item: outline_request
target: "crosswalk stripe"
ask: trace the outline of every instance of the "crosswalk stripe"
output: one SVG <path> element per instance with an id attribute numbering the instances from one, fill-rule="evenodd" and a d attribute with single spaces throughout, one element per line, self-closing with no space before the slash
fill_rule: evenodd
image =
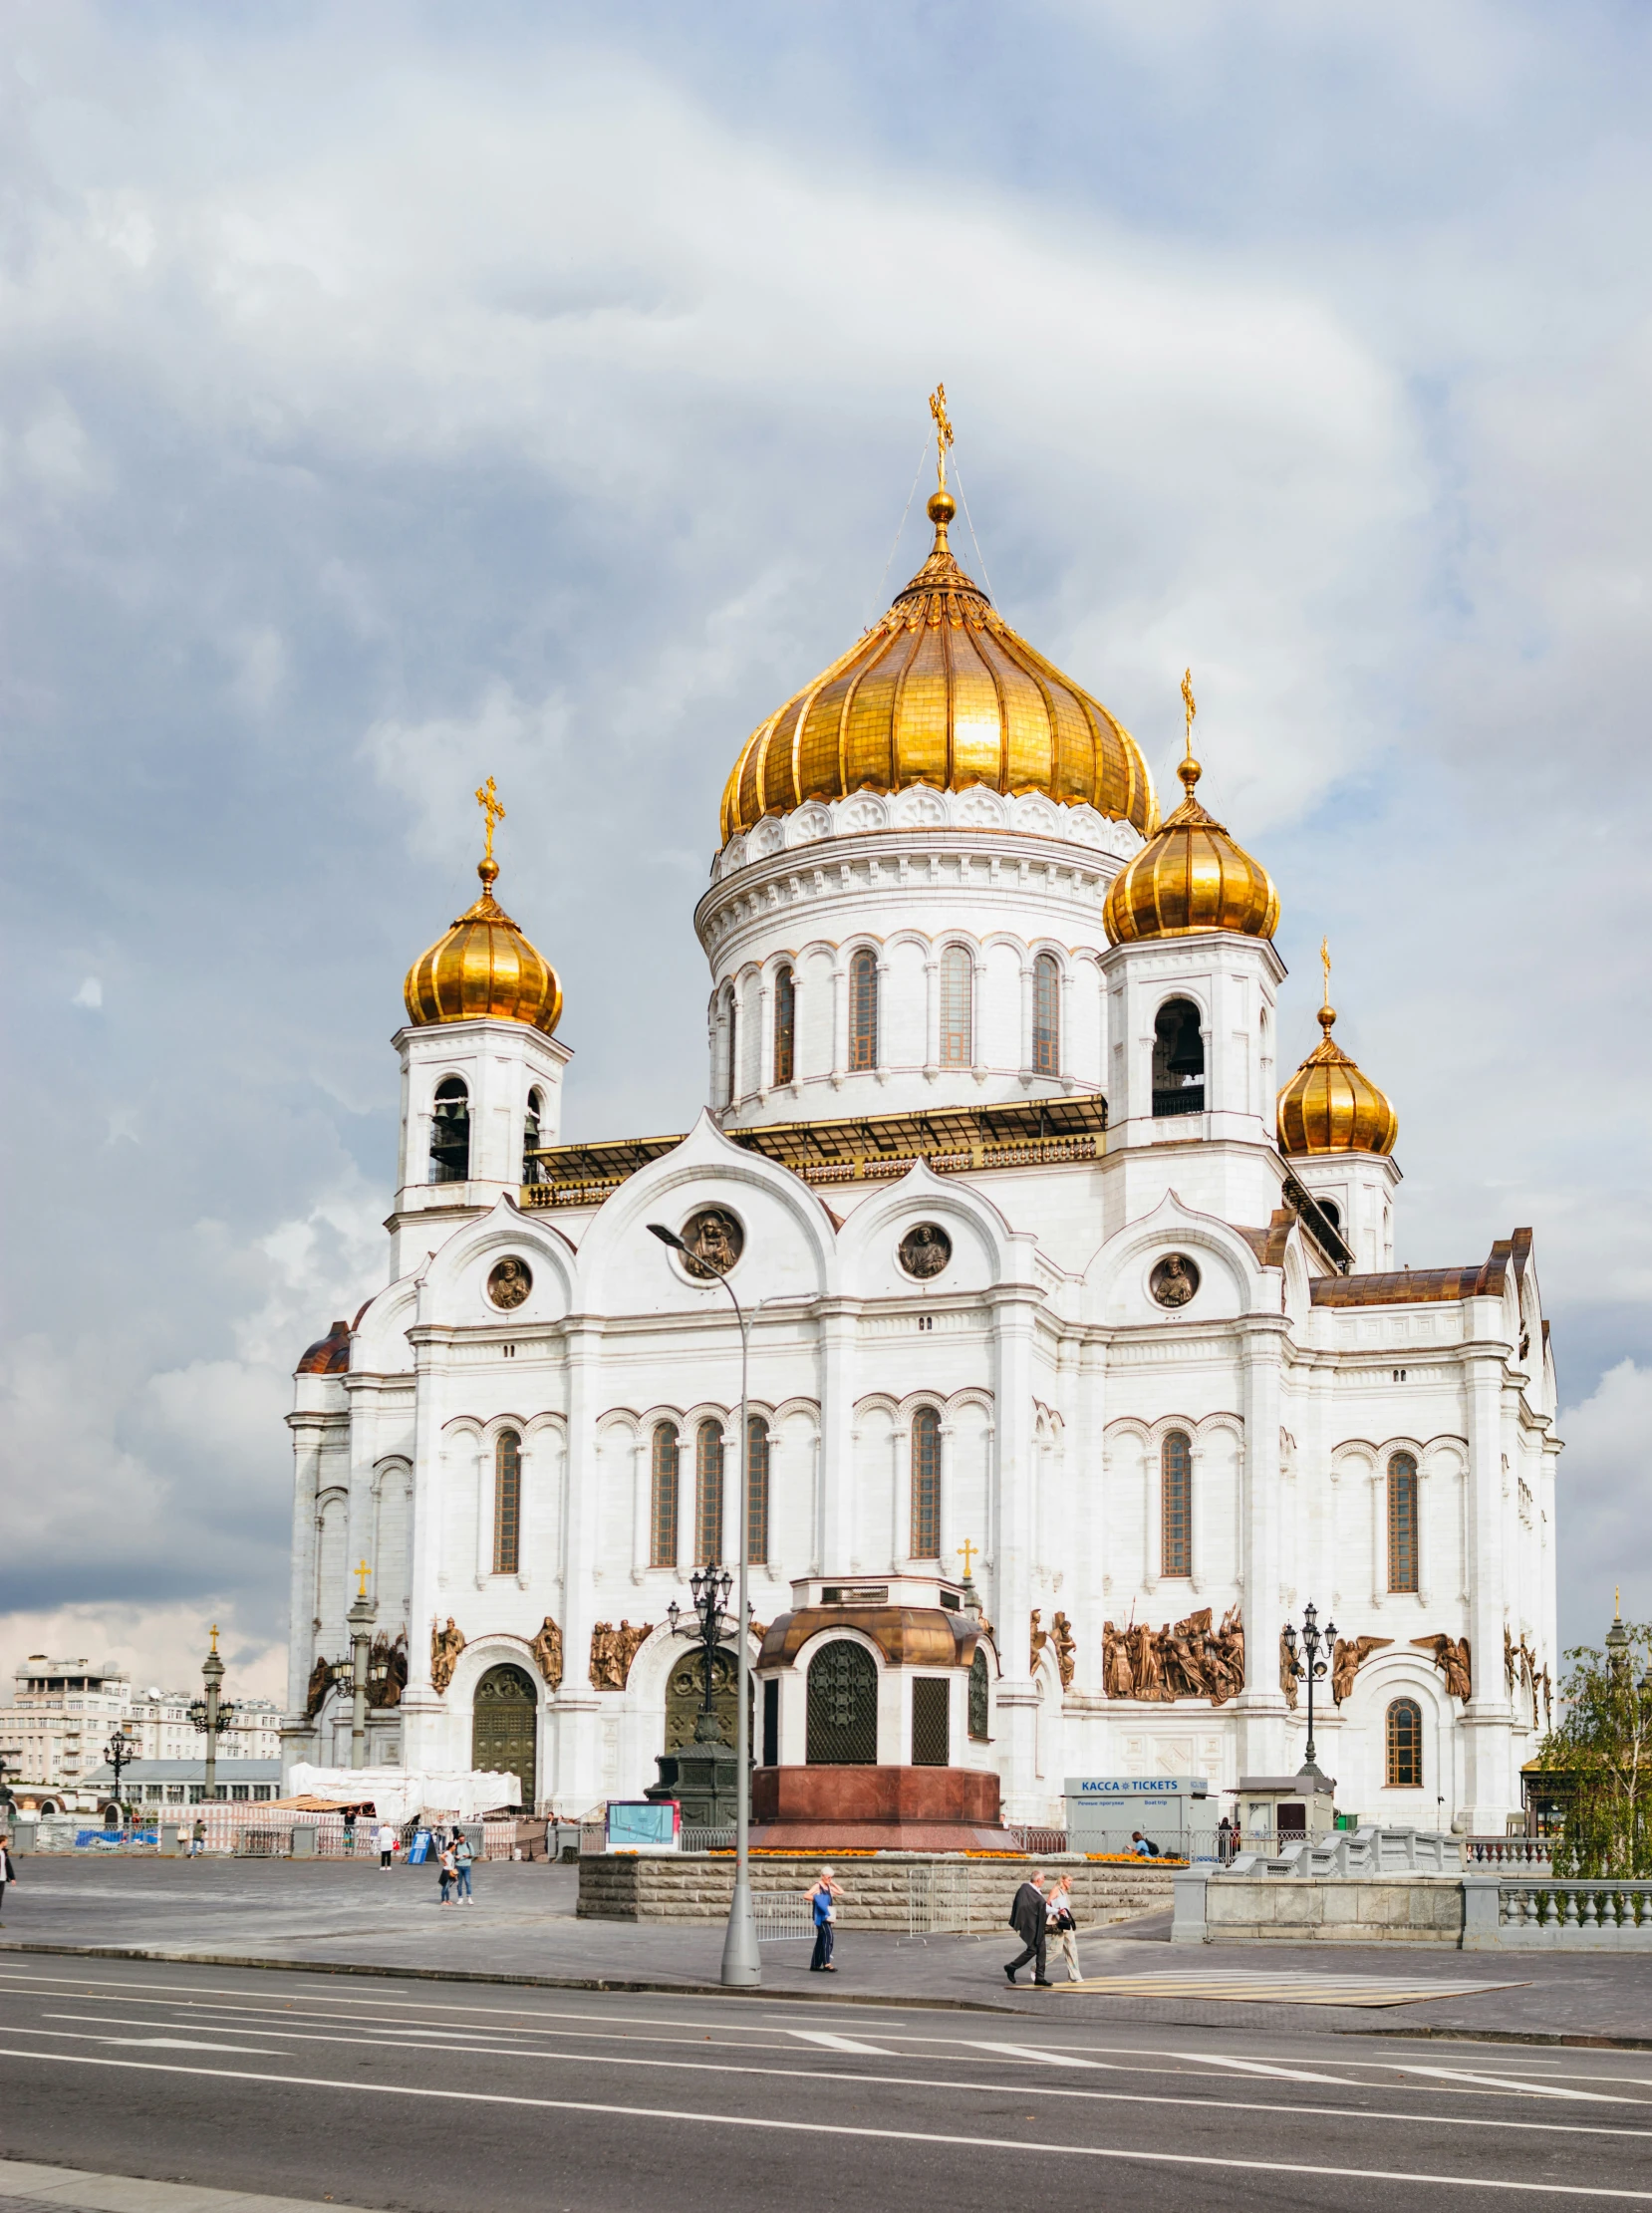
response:
<path id="1" fill-rule="evenodd" d="M 1396 2070 L 1407 2074 L 1439 2078 L 1466 2086 L 1516 2091 L 1563 2099 L 1643 2104 L 1646 2100 L 1626 2097 L 1601 2091 L 1580 2090 L 1527 2077 L 1503 2077 L 1455 2069 L 1402 2063 Z"/>
<path id="2" fill-rule="evenodd" d="M 1000 2041 L 972 2039 L 958 2040 L 971 2048 L 1002 2056 L 1041 2064 L 1092 2069 L 1107 2069 L 1110 2065 L 1062 2052 L 1053 2052 Z"/>
<path id="3" fill-rule="evenodd" d="M 1249 2075 L 1304 2081 L 1328 2083 L 1345 2088 L 1350 2086 L 1347 2078 L 1310 2071 L 1265 2063 L 1201 2053 L 1184 2052 L 1170 2055 L 1185 2062 L 1227 2068 Z"/>

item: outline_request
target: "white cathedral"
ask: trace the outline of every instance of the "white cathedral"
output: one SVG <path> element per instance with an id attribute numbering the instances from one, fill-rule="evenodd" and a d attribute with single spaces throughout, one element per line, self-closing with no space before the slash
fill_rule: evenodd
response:
<path id="1" fill-rule="evenodd" d="M 1317 1754 L 1341 1806 L 1365 1817 L 1500 1831 L 1517 1809 L 1555 1669 L 1555 1380 L 1527 1231 L 1462 1267 L 1395 1269 L 1396 1115 L 1331 1032 L 1279 1089 L 1274 885 L 1195 796 L 1191 690 L 1184 800 L 1162 823 L 1151 775 L 1129 731 L 1011 630 L 950 552 L 944 478 L 930 557 L 878 624 L 754 731 L 733 766 L 696 930 L 710 967 L 708 1104 L 687 1135 L 561 1144 L 562 995 L 554 972 L 495 901 L 491 785 L 481 897 L 410 970 L 401 1031 L 401 1142 L 386 1287 L 303 1356 L 296 1382 L 288 1764 L 351 1762 L 349 1660 L 359 1561 L 375 1613 L 365 1760 L 425 1771 L 513 1769 L 527 1803 L 573 1815 L 656 1783 L 657 1757 L 692 1734 L 698 1678 L 669 1615 L 697 1564 L 737 1557 L 742 1347 L 730 1290 L 749 1321 L 749 1520 L 758 1766 L 942 1766 L 994 1774 L 1008 1821 L 1057 1822 L 1068 1775 L 1208 1776 L 1214 1793 L 1301 1764 L 1306 1706 L 1280 1645 L 1310 1599 L 1338 1628 L 1335 1671 L 1316 1690 Z M 684 1237 L 697 1264 L 649 1234 L 655 1223 Z"/>

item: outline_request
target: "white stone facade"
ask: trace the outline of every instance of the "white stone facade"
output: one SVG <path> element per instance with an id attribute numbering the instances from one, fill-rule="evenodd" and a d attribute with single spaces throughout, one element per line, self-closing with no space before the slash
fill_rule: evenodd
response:
<path id="1" fill-rule="evenodd" d="M 1284 1162 L 1275 1141 L 1277 956 L 1268 942 L 1222 932 L 1109 948 L 1101 921 L 1106 885 L 1140 840 L 1088 809 L 923 789 L 807 807 L 729 843 L 694 918 L 711 967 L 709 1108 L 676 1148 L 633 1169 L 600 1204 L 525 1205 L 516 1170 L 530 1089 L 550 1146 L 566 1046 L 512 1021 L 463 1022 L 402 1032 L 404 1139 L 390 1283 L 362 1313 L 339 1360 L 298 1376 L 288 1760 L 348 1761 L 349 1701 L 338 1691 L 305 1716 L 313 1665 L 347 1653 L 353 1563 L 369 1560 L 381 1631 L 408 1633 L 410 1678 L 401 1706 L 371 1716 L 369 1760 L 436 1770 L 471 1766 L 474 1692 L 489 1667 L 515 1661 L 536 1685 L 537 1798 L 570 1815 L 653 1783 L 674 1663 L 665 1609 L 688 1602 L 698 1430 L 710 1421 L 726 1436 L 721 1557 L 733 1558 L 741 1348 L 727 1296 L 688 1273 L 647 1228 L 722 1207 L 745 1234 L 729 1282 L 751 1318 L 749 1403 L 767 1429 L 770 1495 L 766 1559 L 752 1568 L 757 1620 L 786 1611 L 794 1578 L 961 1573 L 966 1539 L 992 1634 L 990 1739 L 953 1757 L 996 1767 L 1010 1819 L 1055 1820 L 1067 1774 L 1196 1773 L 1232 1790 L 1242 1773 L 1294 1770 L 1305 1733 L 1279 1687 L 1278 1632 L 1312 1598 L 1346 1636 L 1383 1637 L 1341 1708 L 1319 1706 L 1320 1765 L 1365 1818 L 1502 1829 L 1536 1742 L 1530 1689 L 1505 1678 L 1505 1636 L 1554 1675 L 1554 1382 L 1527 1240 L 1443 1282 L 1390 1277 L 1398 1170 L 1376 1155 Z M 1106 1097 L 1106 1143 L 1005 1146 L 990 1163 L 813 1181 L 736 1140 L 754 1127 Z M 1225 1706 L 1107 1697 L 1102 1624 L 1170 1623 L 1206 1607 L 1243 1616 L 1246 1686 Z M 433 1083 L 461 1071 L 474 1101 L 471 1180 L 423 1184 Z M 1194 1006 L 1206 1065 L 1198 1111 L 1166 1097 L 1154 1025 L 1171 998 Z M 921 1408 L 941 1421 L 939 1561 L 913 1558 L 911 1437 Z M 1191 1550 L 1184 1573 L 1166 1574 L 1162 1472 L 1168 1433 L 1191 1446 Z M 1410 1589 L 1392 1590 L 1388 1471 L 1397 1454 L 1416 1463 L 1417 1524 Z M 652 1440 L 663 1422 L 681 1435 L 676 1564 L 658 1566 Z M 588 1680 L 594 1625 L 654 1624 L 618 1690 Z M 496 1458 L 502 1432 L 520 1439 L 515 1566 L 497 1572 Z M 943 1049 L 940 967 L 950 948 L 966 952 L 972 988 L 965 1044 Z M 876 1060 L 855 1067 L 849 974 L 864 948 L 878 976 Z M 1391 1786 L 1385 1732 L 1397 1698 L 1421 1709 L 1421 1782 Z M 915 1281 L 896 1250 L 915 1224 L 944 1228 L 953 1253 L 942 1273 Z M 1470 1640 L 1474 1696 L 1456 1701 L 1418 1637 Z M 1333 1203 L 1354 1273 L 1304 1228 L 1295 1187 Z M 1073 1679 L 1064 1690 L 1052 1645 L 1029 1654 L 1032 1609 L 1071 1622 Z M 532 1292 L 508 1314 L 489 1303 L 488 1272 L 504 1256 L 527 1263 Z M 1167 1310 L 1150 1286 L 1167 1253 L 1196 1263 L 1198 1295 Z M 431 1683 L 431 1629 L 452 1616 L 465 1642 L 445 1692 Z M 547 1616 L 563 1634 L 564 1679 L 553 1692 L 528 1651 Z M 792 1070 L 775 1080 L 779 972 L 793 978 Z M 1053 960 L 1060 1017 L 1034 1037 L 1038 959 Z M 906 1758 L 894 1691 L 878 1758 Z"/>

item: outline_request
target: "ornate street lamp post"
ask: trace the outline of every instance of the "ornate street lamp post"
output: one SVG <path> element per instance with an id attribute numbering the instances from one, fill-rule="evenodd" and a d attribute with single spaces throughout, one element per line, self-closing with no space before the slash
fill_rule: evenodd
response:
<path id="1" fill-rule="evenodd" d="M 1310 1601 L 1305 1605 L 1299 1649 L 1296 1630 L 1287 1622 L 1282 1633 L 1291 1668 L 1296 1680 L 1305 1682 L 1307 1695 L 1307 1731 L 1306 1754 L 1301 1773 L 1319 1776 L 1314 1735 L 1314 1685 L 1329 1672 L 1336 1634 L 1335 1622 L 1327 1621 L 1322 1632 L 1318 1626 L 1316 1606 Z"/>
<path id="2" fill-rule="evenodd" d="M 140 1747 L 124 1727 L 114 1735 L 105 1749 L 104 1759 L 114 1772 L 116 1800 L 122 1811 L 123 1828 L 126 1824 L 126 1806 L 122 1799 L 121 1779 L 124 1771 L 140 1757 Z"/>
<path id="3" fill-rule="evenodd" d="M 372 1633 L 376 1618 L 376 1604 L 367 1594 L 369 1570 L 364 1558 L 358 1566 L 358 1595 L 349 1610 L 347 1618 L 351 1633 L 353 1694 L 351 1754 L 351 1769 L 360 1771 L 366 1764 L 366 1724 Z"/>
<path id="4" fill-rule="evenodd" d="M 761 1981 L 760 1959 L 749 1888 L 749 1638 L 748 1565 L 749 1539 L 748 1323 L 741 1305 L 724 1275 L 688 1246 L 680 1236 L 661 1224 L 648 1224 L 651 1234 L 691 1262 L 690 1275 L 719 1282 L 732 1302 L 741 1339 L 741 1405 L 739 1437 L 738 1580 L 736 1618 L 736 1824 L 734 1885 L 721 1961 L 720 1980 L 727 1987 L 756 1987 Z"/>
<path id="5" fill-rule="evenodd" d="M 188 1715 L 194 1729 L 205 1736 L 206 1744 L 203 1798 L 207 1803 L 215 1799 L 215 1768 L 219 1735 L 233 1722 L 234 1705 L 221 1699 L 221 1687 L 226 1668 L 217 1651 L 218 1625 L 212 1624 L 209 1654 L 202 1665 L 204 1696 L 190 1704 Z"/>
<path id="6" fill-rule="evenodd" d="M 734 1625 L 724 1609 L 733 1581 L 727 1569 L 713 1562 L 697 1569 L 690 1575 L 691 1609 L 686 1617 L 674 1599 L 667 1609 L 673 1634 L 696 1639 L 700 1642 L 703 1690 L 701 1710 L 695 1726 L 695 1742 L 720 1743 L 721 1733 L 715 1717 L 713 1695 L 713 1660 L 724 1636 L 732 1632 Z"/>

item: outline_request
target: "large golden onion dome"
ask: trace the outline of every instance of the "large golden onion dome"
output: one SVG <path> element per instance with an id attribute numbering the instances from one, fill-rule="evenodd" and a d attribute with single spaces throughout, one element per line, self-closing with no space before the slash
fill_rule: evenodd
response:
<path id="1" fill-rule="evenodd" d="M 491 852 L 494 821 L 503 817 L 490 779 L 477 795 L 488 811 L 487 849 L 476 871 L 483 887 L 481 897 L 410 968 L 405 984 L 405 1002 L 411 1023 L 421 1026 L 488 1017 L 522 1021 L 549 1035 L 555 1031 L 563 1005 L 558 975 L 491 894 L 500 869 Z"/>
<path id="2" fill-rule="evenodd" d="M 1191 733 L 1194 710 L 1190 677 L 1184 679 L 1189 740 L 1187 755 L 1177 768 L 1186 793 L 1183 802 L 1111 883 L 1103 909 L 1104 928 L 1112 945 L 1221 930 L 1270 939 L 1279 919 L 1279 899 L 1267 871 L 1238 844 L 1193 795 L 1203 769 L 1192 753 Z"/>
<path id="3" fill-rule="evenodd" d="M 1005 623 L 949 549 L 948 528 L 957 506 L 943 485 L 927 504 L 936 532 L 932 554 L 887 612 L 847 653 L 764 721 L 746 741 L 725 787 L 721 809 L 722 840 L 813 799 L 834 800 L 861 789 L 887 794 L 917 784 L 958 791 L 978 783 L 1003 793 L 1042 792 L 1061 804 L 1084 803 L 1151 836 L 1159 816 L 1150 771 L 1132 735 L 1111 713 L 1029 646 Z"/>
<path id="4" fill-rule="evenodd" d="M 1388 1098 L 1333 1039 L 1332 1030 L 1336 1016 L 1328 997 L 1329 957 L 1322 946 L 1326 976 L 1325 1000 L 1318 1013 L 1323 1037 L 1278 1095 L 1277 1128 L 1280 1149 L 1288 1155 L 1322 1155 L 1343 1152 L 1391 1153 L 1397 1136 L 1397 1116 Z"/>

